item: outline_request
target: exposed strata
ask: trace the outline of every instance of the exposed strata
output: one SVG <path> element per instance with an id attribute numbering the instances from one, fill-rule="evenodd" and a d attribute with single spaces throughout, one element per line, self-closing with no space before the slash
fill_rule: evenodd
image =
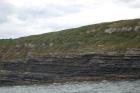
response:
<path id="1" fill-rule="evenodd" d="M 17 60 L 11 61 L 6 61 L 0 62 L 0 84 L 2 85 L 29 84 L 37 83 L 52 82 L 61 82 L 71 80 L 91 80 L 110 79 L 117 79 L 115 80 L 124 79 L 140 79 L 140 54 L 135 54 L 131 55 L 132 51 L 131 53 L 125 54 L 117 54 L 113 55 L 109 54 L 97 54 L 83 55 L 71 58 L 59 57 L 60 58 L 56 57 L 36 58 L 28 59 L 25 61 L 15 61 Z"/>
<path id="2" fill-rule="evenodd" d="M 124 32 L 135 31 L 139 31 L 140 30 L 140 26 L 136 26 L 134 27 L 122 27 L 114 28 L 116 27 L 112 28 L 109 28 L 105 29 L 106 34 L 107 33 L 120 32 Z"/>
<path id="3" fill-rule="evenodd" d="M 1 40 L 0 47 L 0 85 L 5 85 L 26 84 L 42 83 L 51 82 L 62 82 L 72 80 L 96 80 L 111 79 L 109 80 L 116 79 L 116 80 L 123 79 L 140 79 L 140 46 L 139 42 L 140 38 L 139 39 L 140 24 L 139 19 L 132 21 L 125 21 L 97 24 L 89 26 L 82 27 L 74 29 L 65 30 L 61 32 L 40 35 L 34 36 L 25 37 L 17 39 L 13 39 Z M 134 32 L 124 35 L 119 34 L 115 36 L 115 33 L 111 35 L 105 33 L 112 33 L 114 32 Z M 17 59 L 15 60 L 7 60 L 9 59 Z"/>

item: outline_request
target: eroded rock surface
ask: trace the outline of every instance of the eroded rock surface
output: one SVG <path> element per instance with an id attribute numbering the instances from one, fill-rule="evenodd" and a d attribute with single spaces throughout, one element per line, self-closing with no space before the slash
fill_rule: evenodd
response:
<path id="1" fill-rule="evenodd" d="M 69 80 L 91 80 L 110 79 L 118 79 L 116 80 L 123 79 L 140 79 L 140 55 L 138 54 L 132 55 L 120 54 L 116 55 L 100 54 L 92 54 L 88 55 L 83 55 L 72 58 L 59 58 L 55 57 L 39 58 L 35 58 L 29 59 L 23 62 L 21 60 L 17 61 L 10 61 L 0 62 L 0 84 L 2 85 L 28 84 L 38 83 L 45 82 L 61 82 Z"/>

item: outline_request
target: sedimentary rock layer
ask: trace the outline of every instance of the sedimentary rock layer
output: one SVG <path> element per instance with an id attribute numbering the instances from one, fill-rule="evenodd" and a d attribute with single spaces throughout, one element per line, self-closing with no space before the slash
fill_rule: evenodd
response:
<path id="1" fill-rule="evenodd" d="M 71 80 L 90 80 L 109 79 L 140 79 L 140 55 L 137 54 L 133 55 L 125 55 L 121 54 L 117 55 L 97 54 L 91 54 L 89 55 L 83 55 L 71 58 L 67 58 L 63 57 L 59 58 L 55 57 L 37 58 L 28 59 L 25 61 L 10 61 L 0 62 L 0 83 L 1 85 L 5 85 L 14 84 L 12 85 L 19 84 L 30 84 L 34 83 L 53 82 L 61 82 Z"/>

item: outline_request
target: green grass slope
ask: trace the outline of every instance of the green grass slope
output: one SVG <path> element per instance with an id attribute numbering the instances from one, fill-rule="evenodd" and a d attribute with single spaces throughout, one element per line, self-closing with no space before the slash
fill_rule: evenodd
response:
<path id="1" fill-rule="evenodd" d="M 110 52 L 108 51 L 122 52 L 126 51 L 128 49 L 135 48 L 139 49 L 140 47 L 140 31 L 134 31 L 134 29 L 130 30 L 132 31 L 124 32 L 120 32 L 106 33 L 104 29 L 113 28 L 132 27 L 133 28 L 136 26 L 140 26 L 140 19 L 134 19 L 132 20 L 124 20 L 112 22 L 103 23 L 85 26 L 77 28 L 69 29 L 61 31 L 48 33 L 40 35 L 36 35 L 32 36 L 24 37 L 16 39 L 1 39 L 0 42 L 0 59 L 14 59 L 18 58 L 35 57 L 42 57 L 60 55 L 75 55 L 85 53 L 83 54 L 93 53 Z"/>

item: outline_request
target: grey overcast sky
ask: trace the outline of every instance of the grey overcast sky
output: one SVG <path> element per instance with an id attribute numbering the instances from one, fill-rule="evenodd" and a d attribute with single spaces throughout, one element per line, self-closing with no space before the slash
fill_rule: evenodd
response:
<path id="1" fill-rule="evenodd" d="M 31 35 L 45 33 L 53 31 L 58 31 L 64 29 L 82 26 L 85 25 L 103 22 L 110 21 L 120 20 L 125 19 L 129 19 L 140 18 L 140 0 L 0 0 L 0 38 L 14 38 Z"/>

